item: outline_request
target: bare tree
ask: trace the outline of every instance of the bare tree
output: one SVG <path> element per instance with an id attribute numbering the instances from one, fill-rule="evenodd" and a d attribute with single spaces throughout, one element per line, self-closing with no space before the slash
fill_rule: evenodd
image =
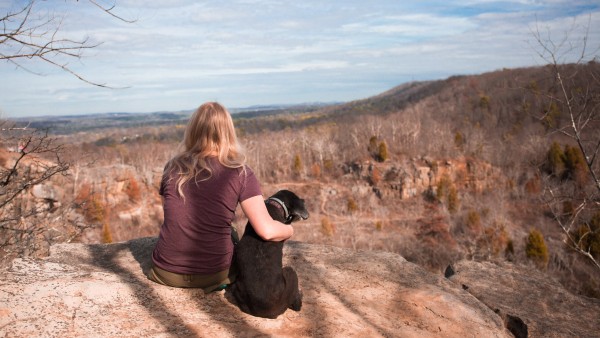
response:
<path id="1" fill-rule="evenodd" d="M 34 189 L 40 190 L 41 185 L 59 176 L 68 174 L 71 163 L 65 159 L 65 147 L 56 139 L 49 136 L 48 132 L 22 126 L 18 127 L 8 121 L 0 119 L 0 266 L 16 256 L 35 254 L 54 241 L 68 241 L 82 232 L 86 225 L 76 220 L 71 224 L 58 214 L 68 212 L 68 207 L 59 207 L 60 202 L 50 195 L 32 196 Z M 100 46 L 86 39 L 76 40 L 65 37 L 61 30 L 64 18 L 41 10 L 37 0 L 31 0 L 15 9 L 9 9 L 4 13 L 0 13 L 0 60 L 4 60 L 20 69 L 31 72 L 26 65 L 28 60 L 49 64 L 62 70 L 89 84 L 100 87 L 108 87 L 107 85 L 91 81 L 71 69 L 68 62 L 80 59 L 85 51 Z M 105 6 L 94 0 L 86 0 L 102 12 L 125 22 L 131 22 L 114 13 L 114 6 Z M 53 215 L 53 221 L 47 218 Z"/>
<path id="2" fill-rule="evenodd" d="M 62 156 L 66 148 L 55 139 L 50 137 L 47 132 L 23 127 L 17 127 L 5 121 L 0 123 L 0 147 L 2 147 L 0 173 L 0 248 L 2 252 L 1 258 L 9 258 L 33 251 L 39 246 L 35 239 L 47 230 L 37 217 L 41 215 L 48 215 L 57 211 L 59 202 L 49 193 L 45 196 L 37 199 L 30 194 L 35 186 L 47 181 L 58 175 L 67 175 L 70 165 Z"/>
<path id="3" fill-rule="evenodd" d="M 69 61 L 80 59 L 86 50 L 98 47 L 100 43 L 91 42 L 88 38 L 78 40 L 62 37 L 61 30 L 64 18 L 50 13 L 43 13 L 37 12 L 37 0 L 31 0 L 23 6 L 0 15 L 0 60 L 5 60 L 18 68 L 34 73 L 25 66 L 23 60 L 38 60 L 58 68 L 89 84 L 100 87 L 108 87 L 107 85 L 89 80 L 70 68 Z M 88 0 L 89 3 L 111 16 L 128 23 L 133 22 L 114 13 L 114 5 L 107 7 L 100 4 L 94 0 Z"/>
<path id="4" fill-rule="evenodd" d="M 549 31 L 543 32 L 537 27 L 532 32 L 537 48 L 538 55 L 548 64 L 553 78 L 555 91 L 544 94 L 549 107 L 558 107 L 554 109 L 545 109 L 539 120 L 547 120 L 550 114 L 557 111 L 566 118 L 554 124 L 549 129 L 551 133 L 570 141 L 581 154 L 585 176 L 576 183 L 565 183 L 550 175 L 546 179 L 544 197 L 565 237 L 565 242 L 576 251 L 586 257 L 600 270 L 598 254 L 594 255 L 593 248 L 587 243 L 589 238 L 597 235 L 600 229 L 595 229 L 589 220 L 600 211 L 600 167 L 597 161 L 600 150 L 600 82 L 600 68 L 596 60 L 599 49 L 590 50 L 588 44 L 590 21 L 582 27 L 575 26 L 558 41 L 552 39 Z M 584 32 L 579 40 L 571 38 L 577 27 Z M 577 56 L 573 64 L 564 64 L 566 58 Z"/>
<path id="5" fill-rule="evenodd" d="M 11 151 L 16 153 L 14 160 L 9 160 L 8 167 L 0 167 L 0 223 L 15 220 L 13 219 L 4 217 L 6 209 L 22 192 L 33 186 L 41 183 L 49 179 L 54 175 L 67 172 L 69 168 L 69 164 L 63 161 L 61 157 L 64 147 L 62 144 L 58 144 L 55 139 L 49 137 L 47 132 L 42 132 L 35 130 L 29 130 L 25 127 L 21 128 L 10 127 L 1 129 L 4 135 L 2 142 L 6 145 L 13 145 Z M 26 217 L 27 213 L 23 215 L 18 215 L 15 217 Z"/>

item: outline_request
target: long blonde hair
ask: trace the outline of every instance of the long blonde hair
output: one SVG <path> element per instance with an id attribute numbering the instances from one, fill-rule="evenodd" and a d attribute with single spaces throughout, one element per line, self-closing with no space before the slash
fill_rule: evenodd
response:
<path id="1" fill-rule="evenodd" d="M 207 158 L 216 156 L 221 164 L 230 168 L 244 168 L 246 158 L 237 140 L 233 122 L 230 114 L 222 105 L 216 102 L 206 102 L 195 111 L 188 122 L 181 145 L 182 151 L 171 159 L 166 166 L 164 175 L 169 175 L 174 170 L 177 175 L 177 186 L 180 197 L 185 198 L 182 187 L 186 182 L 193 178 L 197 181 L 209 179 L 212 174 L 212 170 L 207 162 Z M 208 174 L 199 179 L 198 175 L 204 172 Z"/>

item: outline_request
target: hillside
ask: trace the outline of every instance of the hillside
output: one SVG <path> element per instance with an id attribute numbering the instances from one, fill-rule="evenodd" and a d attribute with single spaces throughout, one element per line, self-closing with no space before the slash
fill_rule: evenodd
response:
<path id="1" fill-rule="evenodd" d="M 600 272 L 582 256 L 575 253 L 564 244 L 564 233 L 556 222 L 571 217 L 575 226 L 588 225 L 593 230 L 582 243 L 592 245 L 600 230 L 594 230 L 598 209 L 592 181 L 582 173 L 580 163 L 566 156 L 575 144 L 556 129 L 569 122 L 565 109 L 554 99 L 559 92 L 549 67 L 506 69 L 479 75 L 451 77 L 445 80 L 404 84 L 374 97 L 332 106 L 242 114 L 234 117 L 239 136 L 247 151 L 249 164 L 260 178 L 265 196 L 284 188 L 295 191 L 306 200 L 312 218 L 296 227 L 294 240 L 361 250 L 381 250 L 395 253 L 433 272 L 440 273 L 450 264 L 462 260 L 509 262 L 540 271 L 559 280 L 570 292 L 600 298 Z M 21 206 L 34 205 L 43 212 L 20 225 L 31 230 L 8 233 L 2 249 L 5 263 L 20 255 L 42 256 L 48 253 L 50 244 L 60 242 L 98 243 L 123 241 L 146 236 L 156 236 L 162 220 L 162 210 L 157 190 L 164 164 L 175 152 L 184 127 L 182 121 L 155 125 L 113 125 L 59 137 L 58 141 L 71 146 L 62 156 L 71 163 L 68 177 L 56 176 L 41 188 L 33 189 L 20 200 Z M 562 67 L 573 93 L 585 94 L 587 106 L 596 107 L 600 88 L 594 76 L 600 72 L 599 64 L 593 62 L 585 65 L 566 65 Z M 538 258 L 531 255 L 529 239 L 533 230 L 541 232 L 545 255 Z M 562 154 L 555 173 L 547 160 L 554 141 Z M 595 141 L 599 120 L 596 114 L 587 125 L 586 140 Z M 18 153 L 2 153 L 4 168 L 8 169 Z M 548 200 L 549 190 L 563 193 L 561 200 Z M 572 212 L 581 201 L 588 201 L 584 212 Z M 39 165 L 29 161 L 27 169 L 35 173 Z M 242 216 L 234 222 L 240 229 L 246 223 Z M 563 215 L 553 213 L 558 205 Z"/>

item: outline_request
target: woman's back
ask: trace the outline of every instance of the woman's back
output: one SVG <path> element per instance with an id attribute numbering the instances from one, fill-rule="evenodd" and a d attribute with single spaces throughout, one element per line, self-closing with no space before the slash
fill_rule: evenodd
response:
<path id="1" fill-rule="evenodd" d="M 190 179 L 182 187 L 185 198 L 179 195 L 177 184 L 177 171 L 168 169 L 164 174 L 159 193 L 164 197 L 164 221 L 157 246 L 153 254 L 153 260 L 158 267 L 172 272 L 184 274 L 207 274 L 217 272 L 229 267 L 233 250 L 231 239 L 231 225 L 237 204 L 244 199 L 261 194 L 259 184 L 250 168 L 228 168 L 219 163 L 216 157 L 207 158 L 207 163 L 211 169 L 210 178 L 207 171 L 201 172 L 196 179 Z"/>

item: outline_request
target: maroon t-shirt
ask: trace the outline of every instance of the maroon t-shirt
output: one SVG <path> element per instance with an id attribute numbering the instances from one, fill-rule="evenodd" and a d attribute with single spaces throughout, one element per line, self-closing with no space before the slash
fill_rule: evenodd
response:
<path id="1" fill-rule="evenodd" d="M 230 268 L 233 251 L 233 244 L 231 238 L 231 226 L 237 204 L 253 196 L 262 195 L 259 183 L 252 170 L 246 165 L 245 171 L 240 168 L 228 168 L 220 164 L 216 158 L 209 158 L 208 163 L 212 170 L 212 175 L 208 180 L 196 181 L 192 178 L 183 185 L 182 189 L 185 196 L 185 201 L 179 194 L 177 190 L 177 175 L 164 174 L 159 192 L 163 196 L 164 222 L 161 227 L 158 242 L 153 252 L 152 258 L 155 265 L 164 270 L 181 274 L 211 274 Z"/>

